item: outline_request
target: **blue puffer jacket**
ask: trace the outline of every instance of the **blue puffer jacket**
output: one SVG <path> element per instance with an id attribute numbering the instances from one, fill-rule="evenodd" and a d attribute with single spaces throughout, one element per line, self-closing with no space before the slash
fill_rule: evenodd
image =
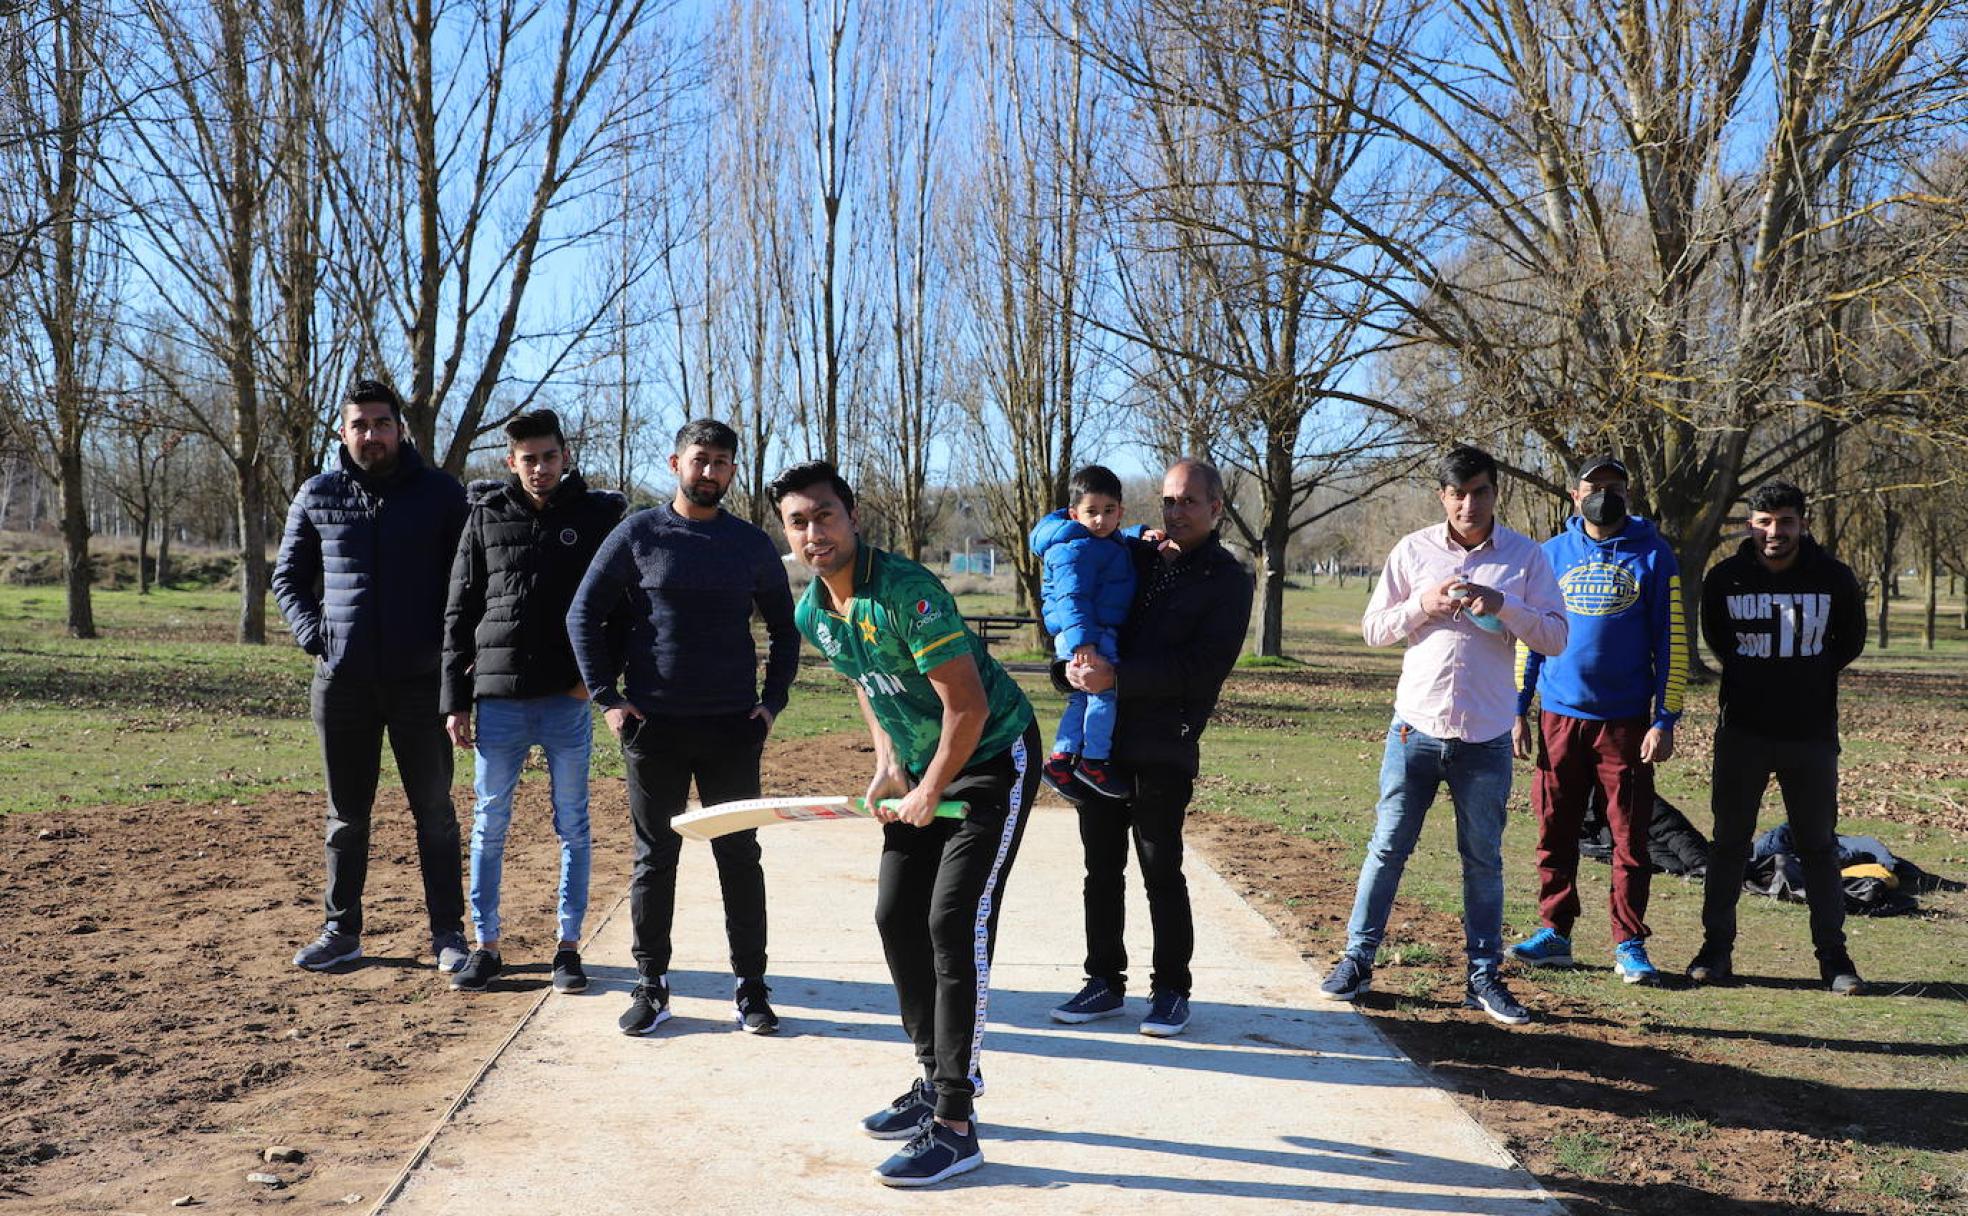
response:
<path id="1" fill-rule="evenodd" d="M 449 575 L 467 511 L 464 489 L 455 478 L 427 466 L 414 449 L 403 446 L 395 473 L 380 481 L 359 470 L 343 448 L 337 448 L 340 468 L 308 479 L 291 503 L 271 587 L 301 649 L 323 660 L 324 675 L 368 679 L 419 676 L 438 669 Z"/>
<path id="2" fill-rule="evenodd" d="M 1113 634 L 1127 618 L 1136 586 L 1135 571 L 1119 533 L 1101 540 L 1061 509 L 1049 514 L 1036 525 L 1029 540 L 1032 552 L 1043 557 L 1043 622 L 1063 657 L 1079 645 L 1096 644 L 1111 655 Z"/>

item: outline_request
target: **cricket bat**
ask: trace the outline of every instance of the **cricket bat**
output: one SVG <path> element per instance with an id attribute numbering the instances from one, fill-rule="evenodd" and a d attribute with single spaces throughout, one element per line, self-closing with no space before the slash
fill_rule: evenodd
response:
<path id="1" fill-rule="evenodd" d="M 681 835 L 693 839 L 710 840 L 732 832 L 758 828 L 781 823 L 873 818 L 873 812 L 863 797 L 769 797 L 724 802 L 679 815 L 671 820 L 671 826 Z M 964 818 L 968 808 L 964 802 L 946 801 L 938 804 L 935 814 L 940 818 Z M 879 805 L 892 809 L 900 800 L 886 799 Z"/>

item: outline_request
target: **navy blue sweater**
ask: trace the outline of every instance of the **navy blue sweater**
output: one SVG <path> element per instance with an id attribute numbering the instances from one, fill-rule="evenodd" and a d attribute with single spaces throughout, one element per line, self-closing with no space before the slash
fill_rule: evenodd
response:
<path id="1" fill-rule="evenodd" d="M 414 448 L 404 445 L 395 472 L 381 479 L 362 472 L 339 446 L 340 468 L 308 479 L 291 504 L 272 580 L 273 592 L 300 648 L 322 660 L 324 674 L 365 679 L 413 677 L 435 671 L 440 664 L 448 575 L 467 511 L 464 489 L 456 479 L 425 464 Z"/>
<path id="2" fill-rule="evenodd" d="M 606 708 L 628 702 L 645 714 L 672 716 L 742 712 L 761 704 L 776 714 L 785 708 L 797 666 L 799 642 L 787 576 L 779 553 L 763 531 L 723 510 L 710 521 L 690 521 L 666 504 L 633 514 L 614 529 L 601 546 L 575 594 L 566 621 L 581 674 L 596 702 Z M 763 690 L 758 687 L 758 655 L 749 624 L 755 606 L 766 625 L 769 647 Z M 605 628 L 617 607 L 626 607 L 627 631 Z"/>

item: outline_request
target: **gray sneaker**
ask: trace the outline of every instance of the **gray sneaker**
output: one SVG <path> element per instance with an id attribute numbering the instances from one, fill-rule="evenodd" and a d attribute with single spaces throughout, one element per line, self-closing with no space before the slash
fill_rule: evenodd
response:
<path id="1" fill-rule="evenodd" d="M 448 975 L 457 973 L 464 968 L 469 958 L 469 953 L 462 933 L 453 933 L 434 939 L 432 947 L 437 960 L 437 970 L 442 974 Z"/>
<path id="2" fill-rule="evenodd" d="M 293 959 L 293 965 L 306 969 L 320 971 L 360 959 L 363 954 L 359 936 L 328 927 L 313 942 L 299 950 Z"/>

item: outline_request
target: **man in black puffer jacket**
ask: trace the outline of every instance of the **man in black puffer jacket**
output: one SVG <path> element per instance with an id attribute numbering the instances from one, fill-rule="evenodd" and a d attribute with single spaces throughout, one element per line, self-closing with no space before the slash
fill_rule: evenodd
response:
<path id="1" fill-rule="evenodd" d="M 308 479 L 291 504 L 271 586 L 299 646 L 316 659 L 310 709 L 322 744 L 327 784 L 325 927 L 318 939 L 295 955 L 295 965 L 320 971 L 361 957 L 362 906 L 369 850 L 370 821 L 386 730 L 413 816 L 432 945 L 440 970 L 453 973 L 465 964 L 458 827 L 450 792 L 454 764 L 437 705 L 447 571 L 466 515 L 464 493 L 457 480 L 429 466 L 403 440 L 400 398 L 378 380 L 357 381 L 342 407 L 337 469 Z"/>
<path id="2" fill-rule="evenodd" d="M 622 495 L 589 489 L 579 473 L 568 471 L 565 439 L 556 413 L 544 409 L 520 415 L 507 425 L 509 480 L 475 482 L 470 488 L 471 511 L 454 562 L 446 617 L 441 705 L 450 737 L 459 748 L 475 748 L 476 798 L 470 855 L 470 903 L 477 948 L 451 982 L 454 989 L 479 992 L 502 970 L 499 907 L 504 849 L 522 764 L 536 742 L 546 754 L 555 829 L 560 841 L 559 934 L 551 976 L 555 991 L 580 992 L 588 986 L 577 949 L 588 898 L 591 857 L 588 799 L 593 717 L 565 626 L 566 612 L 595 552 L 626 511 Z"/>
<path id="3" fill-rule="evenodd" d="M 1162 491 L 1164 541 L 1129 541 L 1138 576 L 1135 600 L 1117 639 L 1119 661 L 1111 665 L 1098 656 L 1068 666 L 1058 677 L 1087 692 L 1118 689 L 1113 758 L 1133 779 L 1133 794 L 1127 800 L 1091 799 L 1079 805 L 1079 821 L 1087 868 L 1084 890 L 1087 984 L 1080 993 L 1051 1012 L 1057 1021 L 1079 1023 L 1122 1013 L 1127 959 L 1124 942 L 1124 874 L 1131 835 L 1151 913 L 1153 944 L 1150 1008 L 1140 1032 L 1162 1037 L 1180 1034 L 1188 1023 L 1194 931 L 1183 865 L 1182 827 L 1198 770 L 1200 737 L 1245 640 L 1253 599 L 1253 580 L 1244 566 L 1222 546 L 1216 531 L 1224 508 L 1224 487 L 1217 469 L 1198 460 L 1183 459 L 1166 471 Z"/>

